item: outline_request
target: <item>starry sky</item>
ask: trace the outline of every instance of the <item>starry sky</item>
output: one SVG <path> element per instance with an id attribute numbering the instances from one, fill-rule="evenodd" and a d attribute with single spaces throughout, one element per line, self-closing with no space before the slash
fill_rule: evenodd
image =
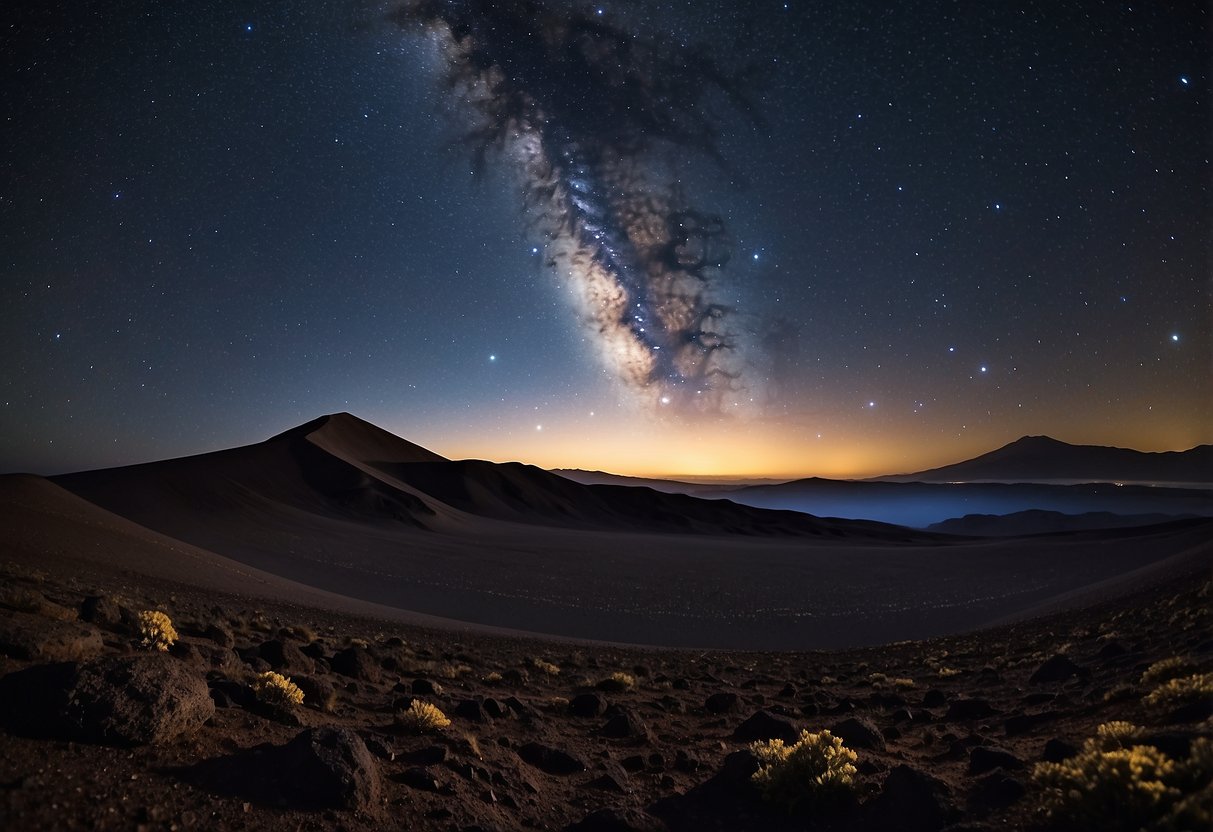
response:
<path id="1" fill-rule="evenodd" d="M 511 99 L 545 102 L 543 126 L 515 135 L 478 163 L 466 136 L 484 123 L 486 87 L 449 82 L 459 51 L 443 26 L 403 19 L 394 3 L 86 1 L 24 4 L 10 12 L 2 34 L 0 203 L 0 470 L 51 473 L 198 453 L 257 441 L 326 412 L 349 411 L 442 454 L 658 476 L 863 476 L 925 468 L 973 456 L 1030 433 L 1076 442 L 1170 451 L 1213 441 L 1210 28 L 1207 3 L 1027 2 L 703 2 L 503 3 L 526 31 L 528 9 L 641 48 L 640 73 L 708 54 L 736 89 L 689 77 L 670 106 L 711 142 L 678 141 L 639 118 L 616 138 L 614 125 L 638 111 L 628 87 L 585 82 L 558 66 L 503 74 Z M 711 352 L 702 330 L 663 325 L 660 339 L 595 300 L 603 286 L 630 301 L 645 281 L 706 287 L 689 305 L 727 311 L 728 351 Z M 643 195 L 663 219 L 685 206 L 718 220 L 730 258 L 700 275 L 676 257 L 656 279 L 633 206 Z M 555 184 L 558 219 L 534 219 L 539 162 Z M 588 155 L 595 183 L 581 184 L 567 148 Z M 673 344 L 692 345 L 689 363 L 654 357 Z M 715 354 L 728 357 L 727 373 L 695 376 Z M 478 1 L 428 4 L 474 16 Z M 487 22 L 481 35 L 518 45 Z"/>

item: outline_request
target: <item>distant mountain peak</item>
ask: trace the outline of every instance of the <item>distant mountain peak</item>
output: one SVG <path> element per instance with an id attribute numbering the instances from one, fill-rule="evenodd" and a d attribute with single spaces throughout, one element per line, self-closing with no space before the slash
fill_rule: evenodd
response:
<path id="1" fill-rule="evenodd" d="M 1004 447 L 1021 446 L 1061 446 L 1070 444 L 1046 435 L 1025 435 L 1010 443 Z"/>
<path id="2" fill-rule="evenodd" d="M 1153 453 L 1114 447 L 1072 444 L 1044 435 L 1027 435 L 999 448 L 971 459 L 924 471 L 875 478 L 890 481 L 991 481 L 1018 482 L 1064 480 L 1155 482 L 1205 482 L 1213 480 L 1213 446 L 1199 446 L 1186 451 Z"/>

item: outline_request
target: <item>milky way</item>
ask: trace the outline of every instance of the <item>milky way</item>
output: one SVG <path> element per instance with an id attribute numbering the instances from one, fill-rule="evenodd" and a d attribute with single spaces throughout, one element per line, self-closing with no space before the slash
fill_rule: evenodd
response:
<path id="1" fill-rule="evenodd" d="M 544 239 L 548 266 L 568 275 L 578 292 L 578 302 L 610 370 L 646 403 L 711 413 L 754 389 L 748 372 L 753 362 L 735 307 L 724 298 L 720 279 L 729 254 L 729 239 L 723 218 L 694 208 L 678 183 L 674 157 L 692 150 L 725 166 L 717 147 L 716 112 L 728 109 L 757 121 L 742 74 L 727 72 L 702 49 L 625 30 L 597 14 L 528 0 L 508 2 L 419 0 L 402 6 L 394 16 L 402 27 L 423 29 L 440 40 L 447 63 L 447 90 L 471 105 L 476 122 L 464 137 L 479 167 L 490 157 L 512 161 L 522 175 L 526 210 L 534 231 Z"/>

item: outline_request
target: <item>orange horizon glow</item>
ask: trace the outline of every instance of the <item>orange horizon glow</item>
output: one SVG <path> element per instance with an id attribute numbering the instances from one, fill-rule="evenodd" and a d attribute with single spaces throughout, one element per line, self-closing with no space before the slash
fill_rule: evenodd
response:
<path id="1" fill-rule="evenodd" d="M 494 462 L 520 462 L 547 469 L 577 469 L 652 479 L 765 479 L 788 480 L 812 477 L 857 479 L 922 471 L 960 462 L 993 451 L 1025 435 L 1046 435 L 1075 445 L 1105 445 L 1151 452 L 1184 450 L 1213 441 L 1191 425 L 1174 425 L 1172 429 L 1134 438 L 1121 431 L 1086 431 L 1080 437 L 1069 431 L 984 429 L 953 436 L 932 436 L 910 430 L 891 430 L 868 434 L 861 429 L 825 431 L 777 430 L 760 423 L 717 424 L 688 426 L 665 423 L 625 424 L 595 427 L 592 437 L 581 423 L 557 424 L 487 433 L 482 430 L 457 430 L 430 438 L 397 433 L 451 459 L 481 459 Z"/>

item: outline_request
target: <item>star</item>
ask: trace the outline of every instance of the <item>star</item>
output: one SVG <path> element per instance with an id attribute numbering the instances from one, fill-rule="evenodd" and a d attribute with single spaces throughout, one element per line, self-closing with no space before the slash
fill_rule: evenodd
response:
<path id="1" fill-rule="evenodd" d="M 1170 336 L 1170 340 L 1173 342 L 1179 342 L 1180 338 L 1179 334 L 1178 333 L 1174 333 Z"/>
<path id="2" fill-rule="evenodd" d="M 497 358 L 496 354 L 490 354 L 489 357 L 489 361 L 492 362 L 496 362 Z"/>
<path id="3" fill-rule="evenodd" d="M 1188 86 L 1190 83 L 1190 79 L 1186 76 L 1180 76 L 1179 81 L 1184 86 Z"/>

